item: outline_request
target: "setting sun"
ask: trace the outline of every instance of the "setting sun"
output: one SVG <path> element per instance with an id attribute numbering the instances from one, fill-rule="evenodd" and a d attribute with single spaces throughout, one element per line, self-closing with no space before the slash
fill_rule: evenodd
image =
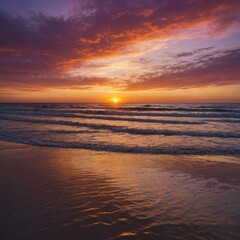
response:
<path id="1" fill-rule="evenodd" d="M 120 99 L 117 97 L 115 97 L 111 99 L 114 104 L 116 104 L 120 102 Z"/>

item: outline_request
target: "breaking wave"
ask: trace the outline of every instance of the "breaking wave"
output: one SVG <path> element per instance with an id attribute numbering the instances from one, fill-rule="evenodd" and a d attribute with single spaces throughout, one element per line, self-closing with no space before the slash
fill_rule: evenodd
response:
<path id="1" fill-rule="evenodd" d="M 130 146 L 126 146 L 115 144 L 94 143 L 76 142 L 54 141 L 50 141 L 35 139 L 28 138 L 28 139 L 21 137 L 21 133 L 20 135 L 10 136 L 12 135 L 1 133 L 0 140 L 5 141 L 10 141 L 12 142 L 28 144 L 36 146 L 55 147 L 65 148 L 82 149 L 111 152 L 128 153 L 150 154 L 183 155 L 240 155 L 240 149 L 219 148 L 213 147 L 195 148 L 197 147 L 183 147 L 181 146 L 172 148 L 170 147 L 149 147 L 136 146 L 134 147 Z"/>

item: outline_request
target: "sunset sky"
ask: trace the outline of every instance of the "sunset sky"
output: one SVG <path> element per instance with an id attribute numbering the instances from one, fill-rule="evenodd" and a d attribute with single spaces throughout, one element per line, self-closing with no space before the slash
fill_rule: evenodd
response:
<path id="1" fill-rule="evenodd" d="M 0 102 L 105 102 L 114 97 L 118 97 L 124 102 L 240 102 L 240 0 L 82 0 L 1 0 L 0 5 Z"/>

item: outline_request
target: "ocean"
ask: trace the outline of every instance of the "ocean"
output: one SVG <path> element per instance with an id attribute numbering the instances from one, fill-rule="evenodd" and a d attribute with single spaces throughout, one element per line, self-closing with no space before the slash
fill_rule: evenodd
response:
<path id="1" fill-rule="evenodd" d="M 99 151 L 130 153 L 167 154 L 179 155 L 183 154 L 190 155 L 240 155 L 240 105 L 236 104 L 154 104 L 150 105 L 138 104 L 111 105 L 105 104 L 0 104 L 0 140 L 43 146 L 87 149 Z"/>
<path id="2" fill-rule="evenodd" d="M 240 104 L 68 104 L 1 104 L 0 111 L 0 240 L 38 240 L 42 239 L 55 240 L 112 240 L 116 239 L 179 240 L 236 240 L 240 238 Z"/>

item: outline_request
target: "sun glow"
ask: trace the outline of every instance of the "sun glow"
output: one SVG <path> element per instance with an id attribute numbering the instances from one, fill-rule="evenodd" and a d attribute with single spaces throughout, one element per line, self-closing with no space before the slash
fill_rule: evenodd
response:
<path id="1" fill-rule="evenodd" d="M 117 97 L 113 97 L 111 100 L 114 104 L 118 104 L 120 101 L 121 100 Z"/>

